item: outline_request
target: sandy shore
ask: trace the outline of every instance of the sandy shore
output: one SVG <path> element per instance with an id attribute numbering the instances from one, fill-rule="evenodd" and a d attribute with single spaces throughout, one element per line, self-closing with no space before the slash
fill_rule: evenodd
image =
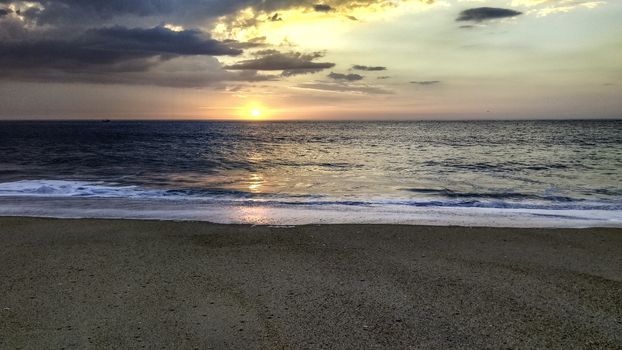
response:
<path id="1" fill-rule="evenodd" d="M 335 225 L 282 228 L 127 220 L 69 220 L 0 218 L 0 348 L 34 349 L 139 348 L 226 349 L 320 349 L 559 348 L 622 349 L 622 229 L 557 230 L 361 225 Z"/>

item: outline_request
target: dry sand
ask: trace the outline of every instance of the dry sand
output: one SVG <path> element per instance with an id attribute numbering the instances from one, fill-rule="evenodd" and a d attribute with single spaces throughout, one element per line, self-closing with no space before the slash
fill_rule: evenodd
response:
<path id="1" fill-rule="evenodd" d="M 0 218 L 0 349 L 47 349 L 128 348 L 207 349 L 383 349 L 513 348 L 517 349 L 560 348 L 622 349 L 622 229 L 553 230 L 373 225 L 335 225 L 280 228 L 169 222 L 118 220 L 66 220 L 15 218 Z"/>

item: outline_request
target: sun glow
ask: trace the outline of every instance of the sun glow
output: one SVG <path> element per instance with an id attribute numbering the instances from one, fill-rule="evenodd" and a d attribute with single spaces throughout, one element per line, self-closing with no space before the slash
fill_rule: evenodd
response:
<path id="1" fill-rule="evenodd" d="M 262 111 L 260 109 L 256 108 L 252 108 L 250 111 L 250 116 L 254 118 L 258 118 L 261 117 L 262 113 Z"/>
<path id="2" fill-rule="evenodd" d="M 240 115 L 239 115 L 242 119 L 253 120 L 263 120 L 268 118 L 268 113 L 266 109 L 261 104 L 253 103 L 240 108 Z"/>

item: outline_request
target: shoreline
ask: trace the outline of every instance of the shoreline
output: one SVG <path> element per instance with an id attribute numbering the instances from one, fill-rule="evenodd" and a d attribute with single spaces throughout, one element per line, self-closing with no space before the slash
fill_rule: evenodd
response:
<path id="1" fill-rule="evenodd" d="M 603 227 L 622 228 L 622 210 L 580 210 L 558 209 L 492 208 L 468 207 L 435 207 L 396 205 L 311 205 L 307 204 L 285 205 L 273 205 L 259 201 L 223 202 L 216 201 L 167 199 L 157 200 L 138 198 L 94 198 L 0 197 L 0 217 L 32 217 L 78 219 L 129 219 L 200 222 L 223 224 L 281 225 L 348 224 L 374 224 L 426 226 L 443 226 L 521 228 L 592 228 Z"/>
<path id="2" fill-rule="evenodd" d="M 280 227 L 165 221 L 132 220 L 9 218 L 0 218 L 0 239 L 4 245 L 0 257 L 0 348 L 84 348 L 88 347 L 256 349 L 349 348 L 618 348 L 622 346 L 622 229 L 559 229 L 485 228 L 398 225 L 315 225 Z"/>
<path id="3" fill-rule="evenodd" d="M 234 222 L 217 222 L 198 219 L 179 219 L 142 217 L 85 217 L 75 216 L 17 215 L 4 215 L 0 214 L 0 222 L 4 219 L 45 220 L 94 221 L 122 221 L 150 223 L 170 223 L 211 225 L 239 227 L 261 227 L 281 229 L 288 229 L 305 227 L 340 226 L 400 227 L 423 228 L 478 229 L 525 230 L 549 230 L 553 231 L 568 230 L 584 231 L 595 230 L 610 230 L 612 231 L 619 230 L 622 235 L 622 225 L 598 226 L 510 226 L 479 225 L 452 224 L 440 223 L 434 224 L 402 223 L 387 223 L 381 222 L 377 223 L 327 222 L 291 223 L 256 223 Z"/>

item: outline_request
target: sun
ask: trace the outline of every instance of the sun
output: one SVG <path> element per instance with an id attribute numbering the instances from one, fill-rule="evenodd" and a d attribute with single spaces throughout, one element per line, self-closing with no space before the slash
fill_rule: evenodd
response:
<path id="1" fill-rule="evenodd" d="M 255 107 L 250 109 L 249 113 L 252 118 L 260 118 L 262 115 L 262 110 L 258 108 Z"/>
<path id="2" fill-rule="evenodd" d="M 257 101 L 252 101 L 236 108 L 237 110 L 236 117 L 242 120 L 253 121 L 261 121 L 269 119 L 272 117 L 272 110 L 268 108 L 265 104 Z"/>
<path id="3" fill-rule="evenodd" d="M 268 118 L 268 112 L 262 104 L 256 103 L 251 103 L 253 104 L 248 104 L 240 109 L 240 115 L 243 119 L 252 120 L 263 120 Z"/>

